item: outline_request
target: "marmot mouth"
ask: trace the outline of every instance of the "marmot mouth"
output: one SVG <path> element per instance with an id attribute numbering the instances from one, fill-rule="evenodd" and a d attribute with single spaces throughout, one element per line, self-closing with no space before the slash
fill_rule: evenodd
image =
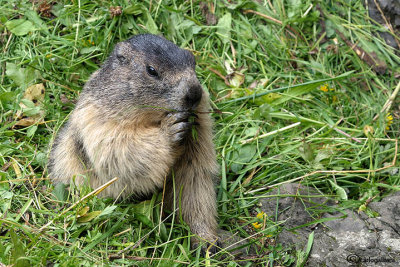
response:
<path id="1" fill-rule="evenodd" d="M 185 116 L 187 119 L 192 118 L 195 120 L 199 118 L 199 117 L 196 111 L 190 110 L 177 110 L 175 111 L 167 112 L 166 115 L 176 113 L 180 113 L 185 114 L 185 112 L 187 116 Z"/>

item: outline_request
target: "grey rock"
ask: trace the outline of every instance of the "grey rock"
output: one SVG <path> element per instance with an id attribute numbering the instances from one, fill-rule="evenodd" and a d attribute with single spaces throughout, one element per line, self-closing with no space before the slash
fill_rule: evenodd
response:
<path id="1" fill-rule="evenodd" d="M 323 196 L 314 189 L 297 184 L 285 184 L 271 191 L 261 201 L 261 209 L 270 217 L 275 217 L 277 221 L 284 221 L 283 226 L 284 228 L 278 237 L 277 242 L 281 243 L 285 246 L 294 246 L 298 249 L 301 249 L 308 240 L 308 234 L 312 232 L 312 226 L 303 227 L 296 230 L 291 230 L 291 229 L 311 222 L 315 220 L 314 218 L 320 213 L 323 205 L 329 206 L 333 205 L 333 202 Z M 279 195 L 279 197 L 274 196 Z"/>
<path id="2" fill-rule="evenodd" d="M 243 255 L 247 255 L 248 253 L 247 248 L 248 250 L 248 246 L 245 246 L 249 243 L 246 240 L 241 238 L 237 235 L 225 230 L 219 229 L 218 232 L 219 240 L 221 248 L 222 248 L 230 253 L 228 254 L 234 255 L 232 256 Z"/>
<path id="3" fill-rule="evenodd" d="M 341 211 L 333 202 L 315 190 L 298 184 L 285 184 L 265 195 L 261 202 L 263 211 L 276 219 L 277 223 L 281 221 L 283 229 L 277 238 L 277 242 L 297 250 L 306 248 L 309 235 L 314 230 L 314 238 L 313 247 L 307 262 L 306 266 L 400 266 L 400 192 L 386 198 L 379 202 L 370 202 L 369 207 L 381 215 L 376 218 L 370 218 L 363 214 L 359 214 L 350 210 Z M 316 225 L 311 224 L 318 218 L 328 220 L 323 223 Z M 326 212 L 326 206 L 332 207 L 331 212 Z"/>
<path id="4" fill-rule="evenodd" d="M 332 201 L 324 197 L 314 189 L 297 184 L 285 184 L 271 191 L 261 200 L 262 210 L 271 217 L 276 217 L 277 214 L 277 220 L 280 221 L 285 220 L 285 227 L 295 227 L 313 221 L 313 214 L 318 214 L 325 204 L 327 206 L 333 205 Z M 268 197 L 278 195 L 280 197 Z"/>

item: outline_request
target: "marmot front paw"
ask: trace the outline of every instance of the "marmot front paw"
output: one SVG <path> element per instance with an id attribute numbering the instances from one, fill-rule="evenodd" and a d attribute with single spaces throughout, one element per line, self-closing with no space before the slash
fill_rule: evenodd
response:
<path id="1" fill-rule="evenodd" d="M 193 126 L 196 125 L 195 119 L 197 116 L 196 114 L 189 112 L 184 111 L 182 112 L 177 112 L 169 113 L 166 117 L 162 127 L 166 128 L 170 136 L 172 142 L 180 146 L 184 141 L 190 134 Z"/>

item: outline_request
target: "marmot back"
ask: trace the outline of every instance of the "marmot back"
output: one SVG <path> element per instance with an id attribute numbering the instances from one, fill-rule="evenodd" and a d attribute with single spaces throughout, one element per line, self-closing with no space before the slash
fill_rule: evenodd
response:
<path id="1" fill-rule="evenodd" d="M 180 201 L 183 218 L 197 237 L 191 241 L 196 246 L 201 239 L 213 243 L 216 239 L 216 201 L 213 180 L 218 170 L 212 136 L 212 122 L 209 112 L 209 98 L 202 88 L 195 74 L 195 60 L 193 54 L 158 36 L 146 34 L 137 36 L 117 44 L 110 56 L 99 70 L 94 73 L 86 84 L 68 121 L 58 134 L 51 150 L 49 164 L 49 175 L 53 182 L 69 183 L 74 176 L 77 183 L 83 183 L 86 177 L 94 189 L 115 177 L 120 178 L 101 194 L 112 197 L 133 195 L 137 196 L 146 195 L 162 188 L 165 178 L 167 179 L 166 202 L 172 207 L 174 201 L 178 201 L 179 191 L 183 188 Z M 175 193 L 172 184 L 172 178 L 175 179 Z"/>

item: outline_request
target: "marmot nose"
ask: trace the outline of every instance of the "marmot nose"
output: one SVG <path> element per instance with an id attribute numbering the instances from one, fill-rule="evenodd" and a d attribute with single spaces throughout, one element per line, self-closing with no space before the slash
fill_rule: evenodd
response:
<path id="1" fill-rule="evenodd" d="M 185 101 L 187 106 L 192 109 L 196 108 L 201 100 L 202 96 L 202 89 L 200 85 L 198 84 L 196 85 L 190 86 L 185 97 Z"/>

